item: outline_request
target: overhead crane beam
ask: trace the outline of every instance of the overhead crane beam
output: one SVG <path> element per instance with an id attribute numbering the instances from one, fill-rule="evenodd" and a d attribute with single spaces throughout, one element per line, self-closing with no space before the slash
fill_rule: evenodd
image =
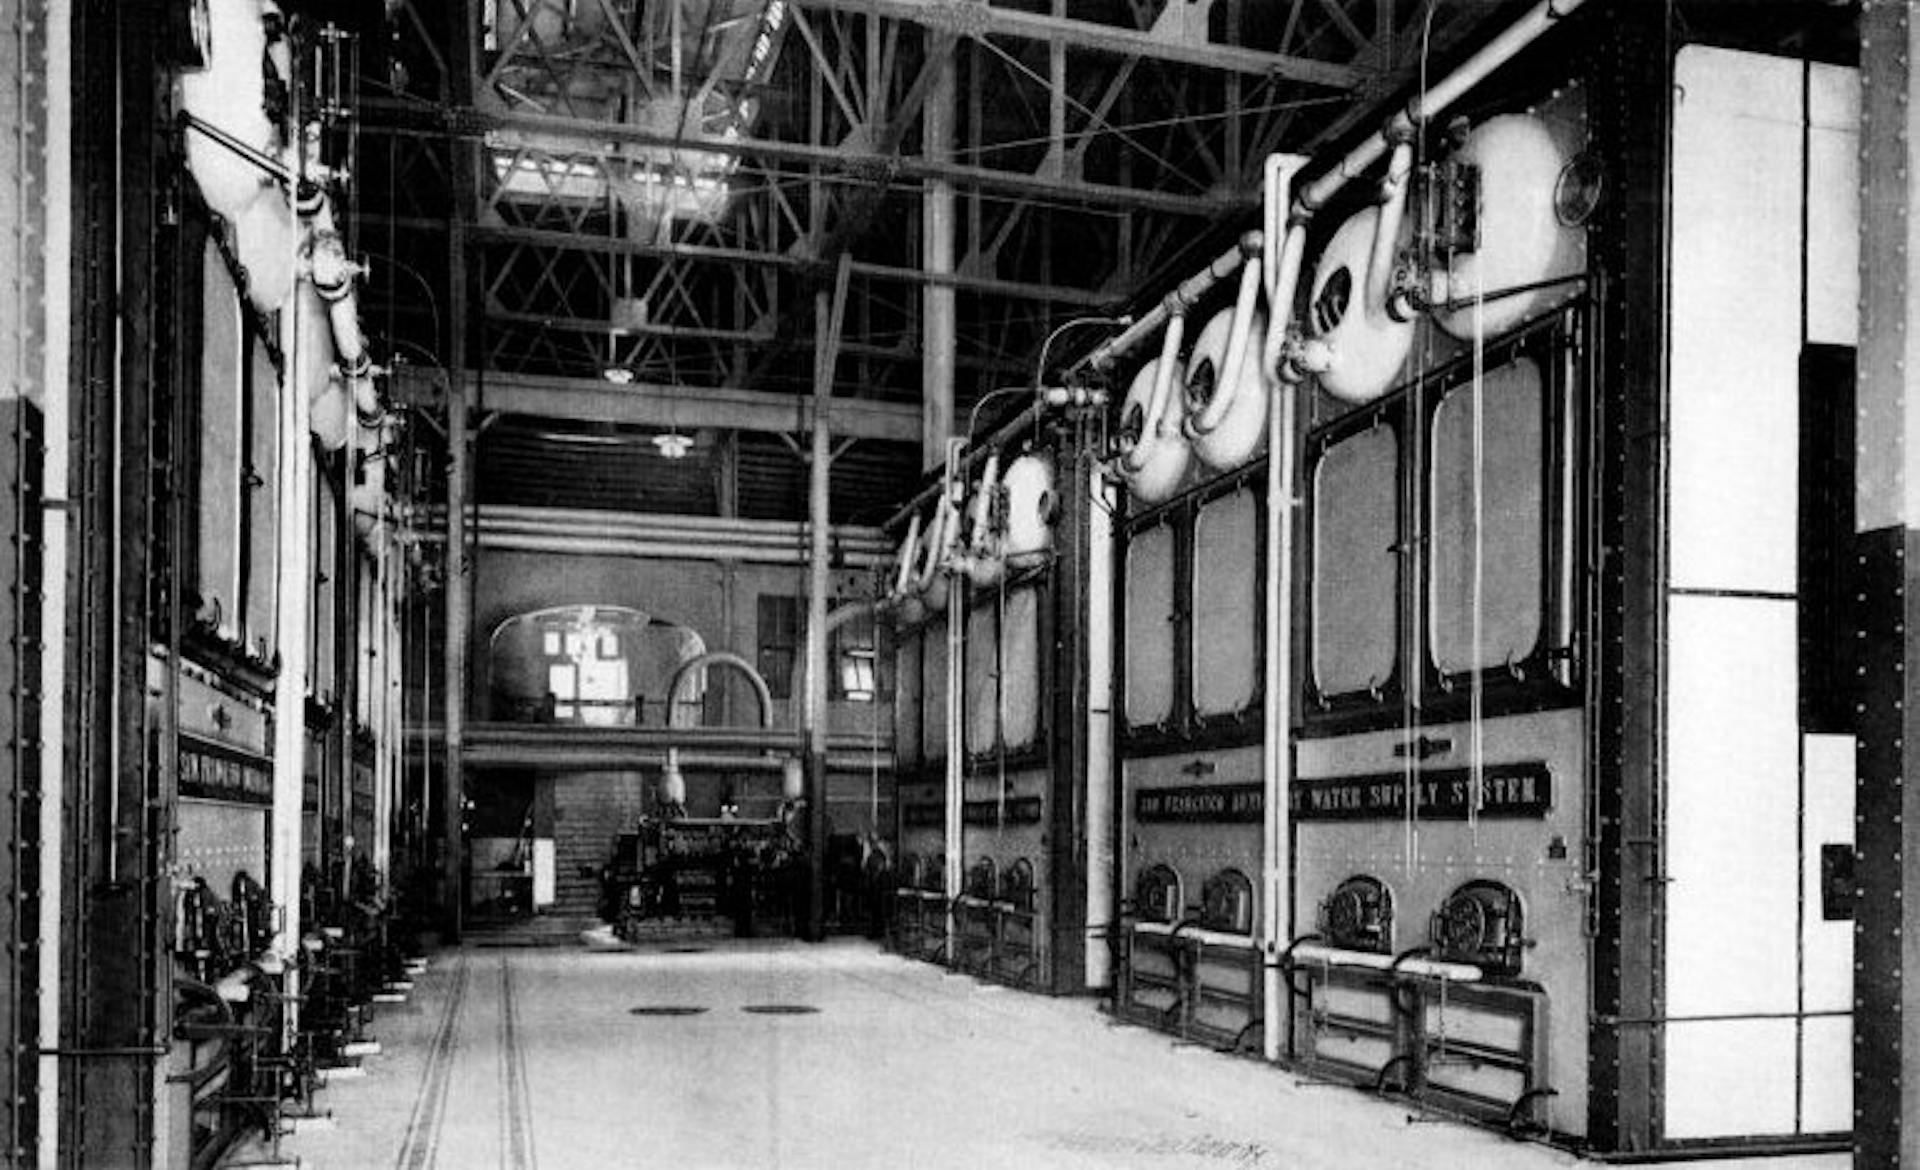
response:
<path id="1" fill-rule="evenodd" d="M 647 383 L 613 384 L 593 379 L 490 372 L 467 376 L 467 408 L 548 418 L 649 426 L 710 427 L 726 430 L 786 434 L 812 429 L 815 407 L 811 398 L 731 388 L 695 387 Z M 835 434 L 843 438 L 917 443 L 920 438 L 920 410 L 918 405 L 842 397 L 831 400 Z M 408 370 L 395 377 L 395 397 L 404 404 L 434 405 L 443 394 L 432 375 Z"/>
<path id="2" fill-rule="evenodd" d="M 893 183 L 904 180 L 944 179 L 988 190 L 1006 191 L 1057 204 L 1105 206 L 1205 219 L 1253 210 L 1260 204 L 1257 186 L 1242 191 L 1181 193 L 1137 188 L 958 163 L 938 163 L 920 157 L 764 138 L 725 138 L 694 133 L 675 135 L 625 123 L 539 114 L 496 112 L 472 108 L 367 100 L 365 120 L 371 130 L 397 135 L 481 140 L 494 131 L 514 131 L 546 137 L 550 148 L 578 142 L 581 153 L 604 153 L 612 144 L 724 154 L 820 167 L 824 172 Z"/>
<path id="3" fill-rule="evenodd" d="M 469 238 L 479 243 L 518 244 L 548 249 L 669 260 L 693 260 L 805 270 L 819 267 L 819 260 L 796 253 L 678 243 L 662 244 L 642 240 L 612 239 L 559 230 L 498 226 L 477 226 L 469 230 Z M 852 276 L 955 288 L 962 291 L 1091 308 L 1111 308 L 1117 304 L 1116 296 L 1101 290 L 993 278 L 962 272 L 945 273 L 855 260 L 849 265 Z M 444 230 L 444 225 L 436 221 L 411 220 L 395 224 L 406 229 Z M 378 224 L 384 221 L 371 217 L 365 222 Z"/>
<path id="4" fill-rule="evenodd" d="M 1245 48 L 1226 44 L 1174 38 L 1148 31 L 1004 7 L 981 0 L 798 0 L 801 7 L 902 20 L 932 28 L 981 36 L 1004 36 L 1061 44 L 1066 47 L 1250 75 L 1268 76 L 1340 90 L 1355 89 L 1376 79 L 1367 69 L 1300 56 Z"/>

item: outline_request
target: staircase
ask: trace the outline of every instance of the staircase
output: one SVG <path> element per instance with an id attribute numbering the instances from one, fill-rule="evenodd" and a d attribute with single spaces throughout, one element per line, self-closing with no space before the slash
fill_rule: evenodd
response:
<path id="1" fill-rule="evenodd" d="M 554 779 L 554 810 L 556 903 L 543 912 L 551 916 L 595 918 L 601 893 L 599 872 L 611 859 L 616 834 L 634 832 L 644 807 L 644 781 L 639 773 L 570 773 Z"/>

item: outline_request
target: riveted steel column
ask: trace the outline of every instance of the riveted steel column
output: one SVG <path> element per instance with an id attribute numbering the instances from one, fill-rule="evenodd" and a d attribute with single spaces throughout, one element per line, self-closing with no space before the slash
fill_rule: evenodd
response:
<path id="1" fill-rule="evenodd" d="M 1670 109 L 1670 50 L 1663 7 L 1615 5 L 1603 42 L 1590 58 L 1590 132 L 1618 193 L 1602 210 L 1593 262 L 1608 278 L 1595 292 L 1593 432 L 1597 466 L 1591 472 L 1595 535 L 1588 553 L 1595 585 L 1590 637 L 1594 695 L 1589 763 L 1594 787 L 1586 843 L 1596 874 L 1589 1065 L 1588 1139 L 1598 1151 L 1633 1151 L 1653 1146 L 1660 1132 L 1661 1038 L 1656 1030 L 1632 1023 L 1661 1015 L 1664 930 L 1661 770 L 1665 755 L 1662 693 L 1665 679 L 1664 514 L 1666 365 L 1663 335 L 1666 311 L 1665 213 Z"/>
<path id="2" fill-rule="evenodd" d="M 816 347 L 813 424 L 810 449 L 810 534 L 805 710 L 808 792 L 805 814 L 808 855 L 807 922 L 802 936 L 816 942 L 825 936 L 825 874 L 827 838 L 829 694 L 828 621 L 830 579 L 830 490 L 831 462 L 830 405 L 847 298 L 851 256 L 844 251 L 839 256 L 833 289 L 820 288 L 815 295 Z"/>
<path id="3" fill-rule="evenodd" d="M 1910 119 L 1915 92 L 1914 53 L 1920 48 L 1912 8 L 1906 0 L 1874 0 L 1861 13 L 1862 126 L 1861 291 L 1857 402 L 1858 466 L 1856 486 L 1859 666 L 1856 848 L 1858 897 L 1855 926 L 1854 1073 L 1856 1167 L 1920 1164 L 1920 1045 L 1905 1042 L 1920 1013 L 1920 968 L 1920 897 L 1920 866 L 1905 863 L 1905 824 L 1920 824 L 1920 784 L 1904 783 L 1915 760 L 1905 745 L 1920 742 L 1920 708 L 1910 701 L 1910 679 L 1920 676 L 1920 591 L 1907 588 L 1920 547 L 1920 477 L 1911 470 L 1920 445 L 1920 408 L 1912 372 L 1920 366 L 1920 332 L 1912 326 L 1919 245 L 1912 212 L 1915 161 Z"/>
<path id="4" fill-rule="evenodd" d="M 945 443 L 955 426 L 956 293 L 952 285 L 932 278 L 922 287 L 923 379 L 922 404 L 923 468 L 933 468 L 945 458 Z M 936 55 L 924 66 L 931 74 L 924 115 L 922 151 L 928 162 L 951 163 L 955 132 L 956 59 L 964 39 L 928 37 L 929 51 Z M 922 210 L 922 268 L 931 277 L 951 276 L 955 267 L 955 194 L 952 180 L 930 176 L 925 183 Z"/>

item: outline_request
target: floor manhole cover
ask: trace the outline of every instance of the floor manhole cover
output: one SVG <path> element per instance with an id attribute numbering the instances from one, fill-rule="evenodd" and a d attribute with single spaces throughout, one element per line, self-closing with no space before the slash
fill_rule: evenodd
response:
<path id="1" fill-rule="evenodd" d="M 698 1015 L 708 1011 L 708 1007 L 687 1005 L 651 1005 L 634 1007 L 629 1009 L 631 1015 L 647 1017 L 674 1017 Z"/>

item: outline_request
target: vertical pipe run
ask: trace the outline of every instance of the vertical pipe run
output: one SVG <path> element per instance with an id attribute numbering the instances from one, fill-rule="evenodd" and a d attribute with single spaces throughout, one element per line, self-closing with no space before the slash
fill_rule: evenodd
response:
<path id="1" fill-rule="evenodd" d="M 929 279 L 922 287 L 923 375 L 922 410 L 923 468 L 932 469 L 944 459 L 946 439 L 955 432 L 956 295 L 952 285 Z M 962 40 L 928 35 L 930 84 L 924 112 L 923 151 L 927 161 L 937 164 L 951 163 L 955 138 L 956 60 Z M 951 180 L 930 177 L 925 182 L 922 212 L 922 268 L 931 277 L 951 275 L 955 270 L 955 194 Z"/>
<path id="2" fill-rule="evenodd" d="M 1279 965 L 1280 953 L 1292 938 L 1290 828 L 1293 627 L 1292 618 L 1296 457 L 1299 435 L 1297 387 L 1277 378 L 1268 403 L 1267 507 L 1264 546 L 1267 579 L 1264 599 L 1263 820 L 1263 1057 L 1279 1060 L 1289 999 Z M 1272 370 L 1290 322 L 1304 244 L 1304 229 L 1288 226 L 1292 179 L 1307 162 L 1303 156 L 1274 155 L 1267 161 L 1264 174 L 1266 272 L 1270 336 L 1265 341 L 1266 369 Z"/>
<path id="3" fill-rule="evenodd" d="M 298 973 L 293 961 L 299 953 L 302 827 L 305 763 L 306 685 L 308 667 L 311 530 L 301 519 L 311 514 L 309 490 L 312 471 L 309 404 L 295 376 L 303 339 L 298 314 L 282 314 L 281 335 L 287 373 L 282 376 L 277 495 L 281 515 L 288 520 L 280 525 L 275 607 L 279 657 L 274 696 L 274 795 L 271 816 L 272 853 L 269 866 L 273 900 L 281 914 L 274 951 L 288 961 L 285 1036 L 290 1043 L 298 1028 Z"/>

